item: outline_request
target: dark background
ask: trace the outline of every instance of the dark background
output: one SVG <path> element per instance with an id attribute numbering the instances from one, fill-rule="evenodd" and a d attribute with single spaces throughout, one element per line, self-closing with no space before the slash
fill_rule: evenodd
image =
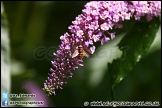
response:
<path id="1" fill-rule="evenodd" d="M 70 26 L 72 21 L 76 19 L 74 18 L 79 15 L 87 2 L 85 1 L 73 2 L 75 1 L 65 2 L 52 1 L 44 2 L 45 1 L 37 2 L 23 2 L 11 1 L 9 2 L 5 1 L 4 4 L 5 11 L 8 19 L 9 34 L 11 53 L 11 58 L 13 69 L 11 69 L 11 73 L 15 73 L 19 70 L 19 74 L 12 74 L 11 81 L 11 93 L 27 93 L 27 90 L 21 89 L 25 81 L 29 80 L 33 81 L 41 88 L 43 88 L 44 81 L 47 79 L 48 73 L 49 68 L 52 66 L 50 61 L 53 59 L 52 53 L 56 51 L 60 43 L 60 39 L 59 37 L 68 31 L 68 26 Z M 160 46 L 161 42 L 156 44 L 158 47 L 154 50 L 149 52 L 122 81 L 115 88 L 115 101 L 161 101 L 161 80 L 161 48 Z M 90 78 L 93 73 L 92 71 L 89 71 L 88 59 L 85 59 L 84 65 L 86 66 L 78 68 L 80 69 L 76 71 L 75 70 L 73 78 L 67 80 L 67 84 L 63 86 L 63 90 L 56 90 L 56 96 L 53 95 L 48 97 L 49 101 L 49 106 L 84 106 L 84 101 L 111 101 L 109 92 L 107 89 L 109 82 L 105 82 L 105 80 L 101 79 L 97 86 L 93 86 L 88 83 Z M 19 69 L 15 70 L 14 66 L 17 66 Z M 98 58 L 95 62 L 97 62 Z M 104 73 L 102 73 L 104 77 Z"/>

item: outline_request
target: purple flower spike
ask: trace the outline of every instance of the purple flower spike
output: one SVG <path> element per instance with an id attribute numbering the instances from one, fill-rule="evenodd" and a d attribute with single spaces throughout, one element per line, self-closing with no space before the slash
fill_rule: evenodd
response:
<path id="1" fill-rule="evenodd" d="M 152 19 L 155 15 L 156 17 L 161 15 L 161 1 L 90 1 L 92 2 L 88 2 L 85 6 L 85 9 L 82 10 L 82 14 L 81 14 L 77 16 L 75 21 L 72 21 L 72 25 L 68 26 L 69 31 L 60 37 L 61 43 L 58 50 L 53 54 L 56 58 L 52 61 L 51 60 L 52 68 L 51 67 L 49 71 L 50 71 L 49 76 L 45 81 L 43 90 L 49 95 L 53 95 L 52 94 L 56 95 L 56 90 L 59 89 L 63 89 L 63 85 L 67 83 L 65 80 L 69 78 L 72 78 L 74 69 L 75 71 L 80 66 L 84 66 L 83 63 L 82 55 L 89 57 L 87 54 L 82 54 L 86 50 L 91 52 L 92 55 L 95 51 L 94 41 L 95 42 L 101 41 L 101 45 L 115 38 L 115 32 L 111 32 L 108 30 L 112 30 L 116 28 L 122 28 L 123 25 L 120 23 L 125 20 L 130 20 L 131 17 L 135 18 L 135 20 L 140 20 L 141 16 L 146 16 L 146 20 L 148 21 L 152 20 Z"/>

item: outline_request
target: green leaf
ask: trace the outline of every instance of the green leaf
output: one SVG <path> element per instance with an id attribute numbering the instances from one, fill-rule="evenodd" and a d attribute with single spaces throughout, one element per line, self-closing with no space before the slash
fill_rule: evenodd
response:
<path id="1" fill-rule="evenodd" d="M 111 82 L 112 92 L 114 91 L 114 87 L 129 73 L 133 68 L 138 61 L 143 57 L 150 47 L 156 36 L 156 34 L 158 30 L 160 24 L 159 19 L 160 18 L 154 18 L 152 21 L 148 22 L 140 22 L 140 21 L 136 23 L 134 27 L 128 32 L 120 42 L 118 45 L 120 50 L 123 52 L 121 57 L 115 60 L 110 64 L 109 62 L 108 64 L 108 68 L 107 72 L 110 74 L 111 78 Z M 114 94 L 113 93 L 112 98 L 114 98 Z"/>
<path id="2" fill-rule="evenodd" d="M 2 14 L 1 19 L 1 76 L 2 74 L 1 79 L 1 91 L 4 92 L 10 92 L 11 86 L 10 88 L 11 83 L 10 72 L 11 69 L 10 64 L 10 43 L 8 31 L 8 21 L 6 16 L 3 15 L 7 15 L 3 12 L 5 11 L 1 11 L 1 16 Z M 4 10 L 3 7 L 2 1 L 1 3 L 1 9 Z"/>

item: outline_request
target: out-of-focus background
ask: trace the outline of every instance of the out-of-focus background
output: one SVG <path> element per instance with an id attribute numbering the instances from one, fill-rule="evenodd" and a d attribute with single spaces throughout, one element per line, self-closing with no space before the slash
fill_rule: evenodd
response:
<path id="1" fill-rule="evenodd" d="M 60 41 L 59 37 L 68 31 L 68 26 L 70 26 L 72 21 L 76 19 L 74 18 L 80 14 L 81 14 L 82 10 L 87 2 L 85 1 L 73 1 L 69 2 L 61 1 L 63 2 L 53 1 L 37 1 L 33 2 L 25 1 L 12 1 L 8 2 L 3 0 L 3 10 L 1 4 L 1 61 L 2 65 L 1 74 L 1 83 L 2 85 L 1 90 L 6 92 L 18 94 L 21 93 L 33 93 L 37 95 L 34 101 L 45 101 L 44 106 L 84 106 L 84 102 L 99 101 L 111 101 L 111 93 L 108 91 L 109 87 L 108 77 L 106 77 L 104 71 L 106 67 L 106 62 L 103 56 L 94 56 L 93 54 L 91 59 L 85 59 L 84 66 L 79 68 L 79 70 L 75 71 L 73 78 L 67 80 L 67 84 L 63 86 L 63 90 L 56 90 L 56 96 L 46 96 L 42 90 L 44 82 L 47 78 L 49 69 L 52 66 L 50 61 L 54 59 L 53 54 L 58 48 Z M 115 100 L 118 101 L 161 101 L 161 55 L 161 31 L 160 27 L 157 36 L 154 43 L 148 52 L 145 56 L 135 67 L 115 88 Z M 98 46 L 97 52 L 101 54 L 103 53 L 102 48 L 109 44 L 106 44 L 102 46 Z M 30 100 L 28 99 L 21 99 L 11 98 L 11 100 Z M 123 28 L 120 32 L 124 31 L 128 30 Z M 129 24 L 124 27 L 129 28 Z M 7 59 L 7 62 L 4 60 Z"/>

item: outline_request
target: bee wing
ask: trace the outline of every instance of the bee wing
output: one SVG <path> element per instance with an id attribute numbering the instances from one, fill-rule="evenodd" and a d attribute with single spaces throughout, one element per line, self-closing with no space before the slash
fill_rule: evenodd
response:
<path id="1" fill-rule="evenodd" d="M 88 59 L 90 55 L 85 51 L 83 49 L 83 55 L 87 57 Z"/>
<path id="2" fill-rule="evenodd" d="M 92 54 L 91 50 L 87 48 L 86 50 L 85 48 L 86 52 L 87 53 L 89 54 L 87 55 Z"/>
<path id="3" fill-rule="evenodd" d="M 76 57 L 79 53 L 77 49 L 72 55 L 72 58 Z"/>

